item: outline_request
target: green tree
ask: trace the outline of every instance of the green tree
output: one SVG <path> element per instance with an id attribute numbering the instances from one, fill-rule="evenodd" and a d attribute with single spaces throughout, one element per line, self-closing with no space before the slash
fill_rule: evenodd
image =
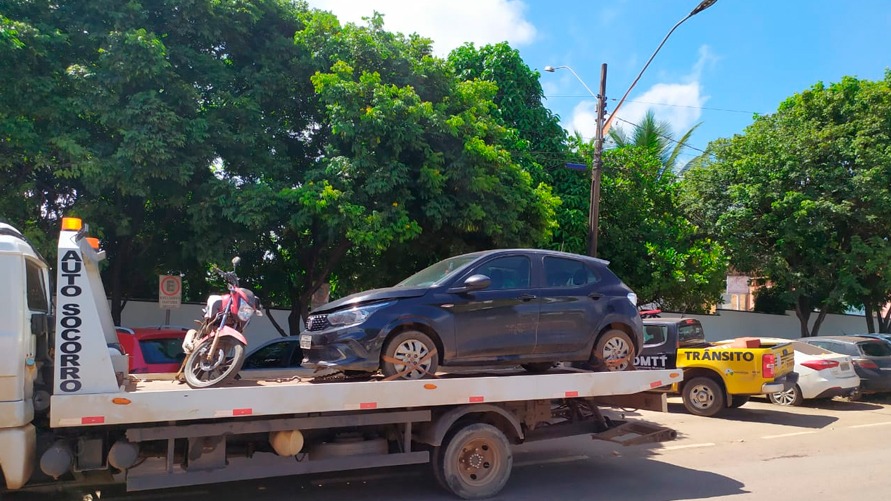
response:
<path id="1" fill-rule="evenodd" d="M 629 146 L 634 146 L 646 148 L 654 152 L 660 159 L 662 166 L 660 175 L 664 172 L 679 172 L 683 167 L 678 165 L 678 158 L 690 137 L 701 124 L 697 124 L 684 133 L 679 140 L 674 140 L 671 125 L 667 122 L 657 121 L 653 110 L 648 110 L 641 124 L 632 125 L 633 131 L 630 138 L 623 127 L 610 128 L 609 136 L 618 148 Z"/>
<path id="2" fill-rule="evenodd" d="M 661 160 L 650 147 L 627 146 L 605 151 L 601 193 L 599 257 L 610 261 L 610 267 L 638 294 L 641 304 L 656 303 L 667 309 L 689 312 L 704 312 L 719 302 L 725 285 L 727 262 L 722 245 L 702 232 L 685 217 L 679 208 L 679 183 L 672 173 L 664 172 Z M 589 158 L 593 151 L 593 142 L 586 142 L 577 135 L 575 146 L 581 158 Z"/>
<path id="3" fill-rule="evenodd" d="M 891 229 L 891 72 L 882 81 L 874 82 L 845 77 L 841 82 L 827 86 L 819 84 L 784 101 L 775 114 L 760 117 L 740 135 L 711 143 L 708 158 L 685 174 L 685 206 L 693 219 L 726 240 L 733 267 L 769 282 L 787 293 L 794 302 L 802 336 L 817 335 L 826 313 L 843 309 L 845 305 L 866 305 L 873 313 L 888 296 L 888 235 Z M 811 314 L 816 310 L 818 315 L 811 326 Z"/>

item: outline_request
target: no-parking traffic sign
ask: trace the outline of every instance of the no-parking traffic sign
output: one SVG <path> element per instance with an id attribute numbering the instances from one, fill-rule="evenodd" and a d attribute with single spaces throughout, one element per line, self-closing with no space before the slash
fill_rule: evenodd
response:
<path id="1" fill-rule="evenodd" d="M 181 304 L 182 286 L 181 277 L 177 275 L 159 275 L 159 305 L 161 309 L 175 309 L 179 308 Z"/>

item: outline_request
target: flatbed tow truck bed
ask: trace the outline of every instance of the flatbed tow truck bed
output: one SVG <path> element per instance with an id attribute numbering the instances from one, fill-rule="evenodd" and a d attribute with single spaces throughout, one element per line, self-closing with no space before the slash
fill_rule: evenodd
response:
<path id="1" fill-rule="evenodd" d="M 405 381 L 336 381 L 317 383 L 302 377 L 296 380 L 241 379 L 225 387 L 196 390 L 170 379 L 131 378 L 122 391 L 116 393 L 57 395 L 52 396 L 51 427 L 61 427 L 181 421 L 221 418 L 402 408 L 588 397 L 606 397 L 635 394 L 680 381 L 679 371 L 662 371 L 590 372 L 554 369 L 552 374 L 534 375 L 510 370 L 456 374 L 440 373 L 437 379 Z"/>

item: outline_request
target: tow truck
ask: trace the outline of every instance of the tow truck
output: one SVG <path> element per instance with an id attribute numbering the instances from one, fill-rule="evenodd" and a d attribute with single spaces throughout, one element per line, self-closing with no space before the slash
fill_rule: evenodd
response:
<path id="1" fill-rule="evenodd" d="M 166 375 L 128 374 L 127 354 L 119 345 L 99 271 L 105 252 L 79 218 L 64 218 L 59 236 L 54 299 L 50 296 L 50 266 L 14 227 L 0 223 L 0 276 L 5 277 L 0 299 L 0 464 L 6 491 L 47 489 L 86 492 L 108 483 L 124 484 L 128 492 L 290 475 L 413 464 L 430 463 L 436 480 L 448 491 L 466 500 L 496 495 L 508 481 L 512 464 L 511 444 L 571 435 L 587 435 L 628 445 L 675 439 L 673 430 L 613 413 L 610 406 L 666 411 L 665 395 L 646 391 L 682 380 L 680 370 L 598 372 L 564 369 L 545 374 L 484 370 L 474 374 L 438 374 L 438 378 L 406 381 L 331 381 L 327 378 L 240 379 L 220 388 L 191 389 Z"/>

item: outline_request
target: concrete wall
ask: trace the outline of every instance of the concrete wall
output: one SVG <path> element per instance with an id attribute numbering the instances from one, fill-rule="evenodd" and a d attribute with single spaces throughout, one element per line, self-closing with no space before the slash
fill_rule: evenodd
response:
<path id="1" fill-rule="evenodd" d="M 773 315 L 731 310 L 718 310 L 715 315 L 684 315 L 701 321 L 709 341 L 749 336 L 774 337 L 793 339 L 800 337 L 799 322 L 793 311 L 783 315 Z M 164 324 L 166 311 L 159 308 L 156 302 L 129 301 L 122 313 L 122 322 L 124 326 L 133 327 L 160 325 Z M 827 315 L 819 331 L 819 335 L 835 335 L 867 332 L 864 316 L 852 315 Z M 280 336 L 264 313 L 264 317 L 254 317 L 246 333 L 249 341 L 257 343 Z M 170 311 L 170 325 L 192 327 L 196 325 L 194 321 L 201 317 L 203 305 L 185 304 L 180 309 Z M 272 310 L 277 323 L 287 332 L 287 320 L 290 310 Z M 662 317 L 680 317 L 681 315 L 673 313 L 663 313 Z M 816 317 L 816 313 L 811 316 L 811 325 Z"/>
<path id="2" fill-rule="evenodd" d="M 170 310 L 170 322 L 165 322 L 167 310 L 160 309 L 157 302 L 128 301 L 121 315 L 121 322 L 124 327 L 141 327 L 162 325 L 166 324 L 191 328 L 197 325 L 195 321 L 203 316 L 203 305 L 197 304 L 184 304 L 178 309 Z M 258 343 L 281 336 L 263 311 L 264 317 L 253 317 L 245 334 L 250 344 Z M 289 310 L 272 310 L 275 320 L 287 334 Z"/>
<path id="3" fill-rule="evenodd" d="M 788 312 L 784 315 L 777 315 L 731 310 L 718 310 L 715 315 L 684 315 L 686 317 L 698 319 L 702 324 L 708 340 L 712 341 L 750 336 L 757 337 L 776 337 L 790 339 L 800 338 L 800 323 L 794 312 Z M 828 314 L 819 328 L 818 335 L 839 335 L 857 333 L 865 333 L 867 330 L 864 316 L 852 315 L 842 315 Z M 680 317 L 683 315 L 663 312 L 662 317 Z M 815 312 L 809 320 L 811 327 L 817 315 Z"/>

